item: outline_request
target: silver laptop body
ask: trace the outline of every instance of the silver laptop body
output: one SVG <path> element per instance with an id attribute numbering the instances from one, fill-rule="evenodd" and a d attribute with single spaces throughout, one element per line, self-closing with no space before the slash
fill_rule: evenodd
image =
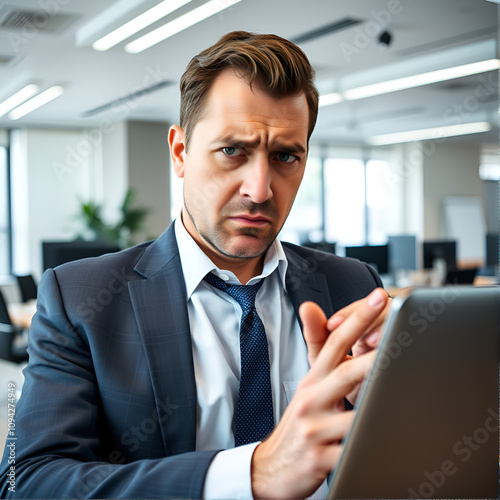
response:
<path id="1" fill-rule="evenodd" d="M 374 366 L 363 387 L 357 405 L 357 413 L 352 427 L 345 441 L 344 451 L 333 475 L 329 492 L 329 499 L 350 498 L 498 498 L 499 448 L 498 418 L 499 412 L 499 346 L 500 324 L 500 287 L 449 286 L 440 288 L 417 289 L 394 298 L 385 325 L 382 339 Z"/>

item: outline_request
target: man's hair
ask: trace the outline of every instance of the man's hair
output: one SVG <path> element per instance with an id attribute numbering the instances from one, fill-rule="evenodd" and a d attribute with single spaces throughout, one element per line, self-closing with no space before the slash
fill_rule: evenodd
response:
<path id="1" fill-rule="evenodd" d="M 315 73 L 306 55 L 300 48 L 290 41 L 273 34 L 259 34 L 242 31 L 235 31 L 225 35 L 214 45 L 206 49 L 192 59 L 181 78 L 180 85 L 181 98 L 180 107 L 180 126 L 185 130 L 186 148 L 194 127 L 201 117 L 205 109 L 207 95 L 214 81 L 223 70 L 232 69 L 237 75 L 245 78 L 250 86 L 254 85 L 262 91 L 275 98 L 287 97 L 304 93 L 307 100 L 309 111 L 308 141 L 315 126 L 318 110 L 318 92 L 314 84 Z"/>

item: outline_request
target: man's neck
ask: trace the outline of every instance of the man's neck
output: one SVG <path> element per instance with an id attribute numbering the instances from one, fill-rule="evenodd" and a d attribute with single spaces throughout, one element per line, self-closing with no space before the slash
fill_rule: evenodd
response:
<path id="1" fill-rule="evenodd" d="M 193 235 L 185 223 L 183 211 L 181 213 L 181 222 L 188 233 L 198 246 L 217 267 L 217 268 L 230 271 L 237 277 L 241 284 L 245 284 L 254 277 L 262 273 L 265 257 L 265 253 L 261 256 L 249 259 L 230 257 L 221 254 L 216 250 L 211 248 L 209 243 L 207 242 L 203 244 L 199 241 L 199 235 Z"/>

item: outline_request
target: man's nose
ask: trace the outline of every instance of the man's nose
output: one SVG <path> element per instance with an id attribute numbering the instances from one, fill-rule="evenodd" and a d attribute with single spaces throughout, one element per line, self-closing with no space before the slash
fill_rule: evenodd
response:
<path id="1" fill-rule="evenodd" d="M 263 203 L 273 197 L 273 193 L 271 187 L 271 168 L 267 156 L 262 155 L 258 155 L 249 162 L 243 172 L 243 178 L 240 190 L 240 194 L 245 197 L 249 197 L 254 203 Z"/>

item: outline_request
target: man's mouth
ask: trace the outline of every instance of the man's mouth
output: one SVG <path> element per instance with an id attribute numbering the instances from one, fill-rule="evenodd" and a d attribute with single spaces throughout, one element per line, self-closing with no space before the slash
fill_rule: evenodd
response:
<path id="1" fill-rule="evenodd" d="M 229 217 L 229 219 L 243 226 L 261 227 L 272 222 L 266 216 L 251 214 L 253 215 L 245 214 L 239 214 L 234 216 Z"/>

